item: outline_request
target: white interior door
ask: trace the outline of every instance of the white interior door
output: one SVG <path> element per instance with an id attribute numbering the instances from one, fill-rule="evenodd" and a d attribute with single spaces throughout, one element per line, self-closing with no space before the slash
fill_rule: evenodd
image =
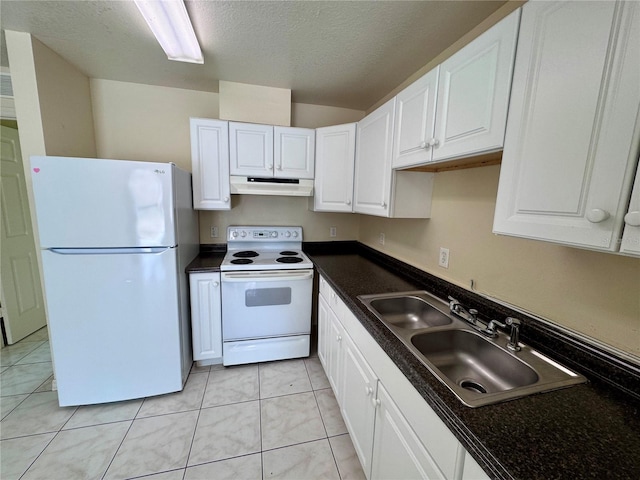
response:
<path id="1" fill-rule="evenodd" d="M 12 344 L 41 328 L 46 324 L 45 312 L 28 200 L 24 171 L 19 143 L 18 130 L 2 126 L 0 139 L 1 143 L 1 205 L 0 240 L 2 309 L 8 344 Z"/>

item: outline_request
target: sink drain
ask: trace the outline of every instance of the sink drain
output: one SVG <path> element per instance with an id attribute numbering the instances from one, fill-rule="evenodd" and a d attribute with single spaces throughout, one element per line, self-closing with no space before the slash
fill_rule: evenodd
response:
<path id="1" fill-rule="evenodd" d="M 477 393 L 486 394 L 487 390 L 480 384 L 472 380 L 464 380 L 460 382 L 460 386 L 466 389 Z"/>

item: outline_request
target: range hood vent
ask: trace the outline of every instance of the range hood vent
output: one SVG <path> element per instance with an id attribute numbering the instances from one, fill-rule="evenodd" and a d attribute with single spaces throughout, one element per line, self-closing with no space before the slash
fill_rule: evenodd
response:
<path id="1" fill-rule="evenodd" d="M 231 176 L 230 188 L 231 194 L 271 195 L 276 196 L 297 196 L 308 197 L 313 195 L 313 180 L 307 179 L 286 179 L 268 178 L 237 176 Z"/>

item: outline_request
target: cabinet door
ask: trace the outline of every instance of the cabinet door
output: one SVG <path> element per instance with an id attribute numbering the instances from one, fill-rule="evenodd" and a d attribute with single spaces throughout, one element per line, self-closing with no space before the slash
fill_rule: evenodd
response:
<path id="1" fill-rule="evenodd" d="M 354 196 L 354 212 L 359 213 L 388 217 L 390 213 L 390 206 L 392 173 L 391 164 L 393 140 L 395 97 L 371 113 L 358 123 L 356 139 L 356 150 Z"/>
<path id="2" fill-rule="evenodd" d="M 329 311 L 329 307 L 326 301 L 322 295 L 318 295 L 318 315 L 317 319 L 318 323 L 318 357 L 326 372 L 329 371 L 327 357 L 328 359 L 328 348 L 329 344 L 328 340 L 330 316 Z"/>
<path id="3" fill-rule="evenodd" d="M 274 126 L 274 147 L 275 177 L 283 178 L 304 179 L 314 179 L 315 152 L 315 129 Z"/>
<path id="4" fill-rule="evenodd" d="M 636 119 L 640 102 L 640 70 L 638 66 L 640 46 L 637 2 L 556 2 L 530 1 L 523 7 L 510 110 L 500 177 L 494 225 L 495 232 L 607 251 L 616 251 L 637 159 L 637 140 L 633 141 L 635 128 L 640 126 Z"/>
<path id="5" fill-rule="evenodd" d="M 343 381 L 341 411 L 354 447 L 366 476 L 370 478 L 376 402 L 377 377 L 347 335 L 344 342 Z M 395 475 L 394 478 L 402 478 Z"/>
<path id="6" fill-rule="evenodd" d="M 636 173 L 635 181 L 631 196 L 628 210 L 624 217 L 624 227 L 620 252 L 631 255 L 640 255 L 640 167 Z"/>
<path id="7" fill-rule="evenodd" d="M 229 122 L 230 162 L 230 169 L 231 175 L 237 175 L 259 177 L 273 177 L 274 173 L 273 156 L 273 126 L 265 125 Z"/>
<path id="8" fill-rule="evenodd" d="M 434 161 L 467 156 L 478 153 L 500 150 L 503 146 L 516 47 L 520 11 L 517 10 L 448 59 L 440 65 L 436 113 L 437 111 L 433 156 Z"/>
<path id="9" fill-rule="evenodd" d="M 405 480 L 422 479 L 446 479 L 445 475 L 441 472 L 392 399 L 382 384 L 378 382 L 377 405 L 375 419 L 375 431 L 373 449 L 373 457 L 371 475 L 371 480 L 396 478 Z"/>
<path id="10" fill-rule="evenodd" d="M 401 168 L 431 162 L 433 149 L 436 106 L 436 97 L 439 67 L 437 67 L 399 93 L 396 98 L 395 115 L 395 124 L 392 168 Z"/>
<path id="11" fill-rule="evenodd" d="M 326 361 L 329 367 L 326 371 L 327 377 L 332 388 L 338 404 L 342 404 L 343 392 L 343 363 L 344 345 L 346 334 L 335 313 L 330 307 L 328 313 L 329 320 L 327 332 Z"/>
<path id="12" fill-rule="evenodd" d="M 194 360 L 201 360 L 222 359 L 222 353 L 221 295 L 220 284 L 220 273 L 194 273 L 189 275 L 193 350 Z"/>
<path id="13" fill-rule="evenodd" d="M 356 123 L 334 126 L 316 129 L 316 161 L 314 185 L 314 210 L 329 212 L 352 212 L 352 204 L 355 154 Z"/>
<path id="14" fill-rule="evenodd" d="M 194 209 L 228 210 L 231 208 L 230 195 L 229 162 L 228 122 L 224 121 L 195 118 L 190 118 L 190 125 L 192 166 L 193 178 L 193 199 Z"/>

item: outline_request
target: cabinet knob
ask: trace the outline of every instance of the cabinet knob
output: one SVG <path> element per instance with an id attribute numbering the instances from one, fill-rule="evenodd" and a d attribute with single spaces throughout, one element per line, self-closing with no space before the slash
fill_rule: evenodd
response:
<path id="1" fill-rule="evenodd" d="M 380 400 L 376 398 L 372 398 L 371 400 L 374 407 L 375 408 L 376 408 L 381 404 Z"/>
<path id="2" fill-rule="evenodd" d="M 429 140 L 428 145 L 431 147 L 437 146 L 439 144 L 439 140 L 435 138 L 433 138 Z"/>
<path id="3" fill-rule="evenodd" d="M 429 144 L 428 143 L 423 141 L 423 142 L 420 143 L 420 147 L 421 149 L 425 149 L 429 147 Z"/>
<path id="4" fill-rule="evenodd" d="M 624 217 L 624 221 L 626 225 L 634 227 L 640 227 L 640 211 L 629 211 Z"/>
<path id="5" fill-rule="evenodd" d="M 225 203 L 229 201 L 229 197 L 224 197 L 224 199 L 223 199 Z"/>
<path id="6" fill-rule="evenodd" d="M 336 337 L 336 341 L 339 342 L 343 341 L 342 340 L 342 339 L 341 335 L 337 335 Z"/>
<path id="7" fill-rule="evenodd" d="M 609 212 L 598 208 L 594 208 L 587 212 L 586 216 L 588 221 L 592 223 L 600 223 L 604 221 L 610 217 Z"/>
<path id="8" fill-rule="evenodd" d="M 277 168 L 277 170 L 281 171 L 282 169 L 282 165 L 278 165 Z"/>
<path id="9" fill-rule="evenodd" d="M 347 200 L 346 203 L 347 205 L 351 205 L 351 200 Z"/>
<path id="10" fill-rule="evenodd" d="M 213 285 L 214 287 L 218 287 L 219 286 L 219 282 L 215 281 L 214 280 Z"/>
<path id="11" fill-rule="evenodd" d="M 386 202 L 383 201 L 381 204 L 382 208 L 387 208 L 387 206 Z"/>
<path id="12" fill-rule="evenodd" d="M 366 386 L 365 388 L 365 392 L 367 396 L 368 396 L 372 395 L 373 391 L 373 388 L 370 386 Z"/>
<path id="13" fill-rule="evenodd" d="M 271 170 L 273 169 L 273 165 L 270 164 L 266 166 L 266 170 Z"/>

